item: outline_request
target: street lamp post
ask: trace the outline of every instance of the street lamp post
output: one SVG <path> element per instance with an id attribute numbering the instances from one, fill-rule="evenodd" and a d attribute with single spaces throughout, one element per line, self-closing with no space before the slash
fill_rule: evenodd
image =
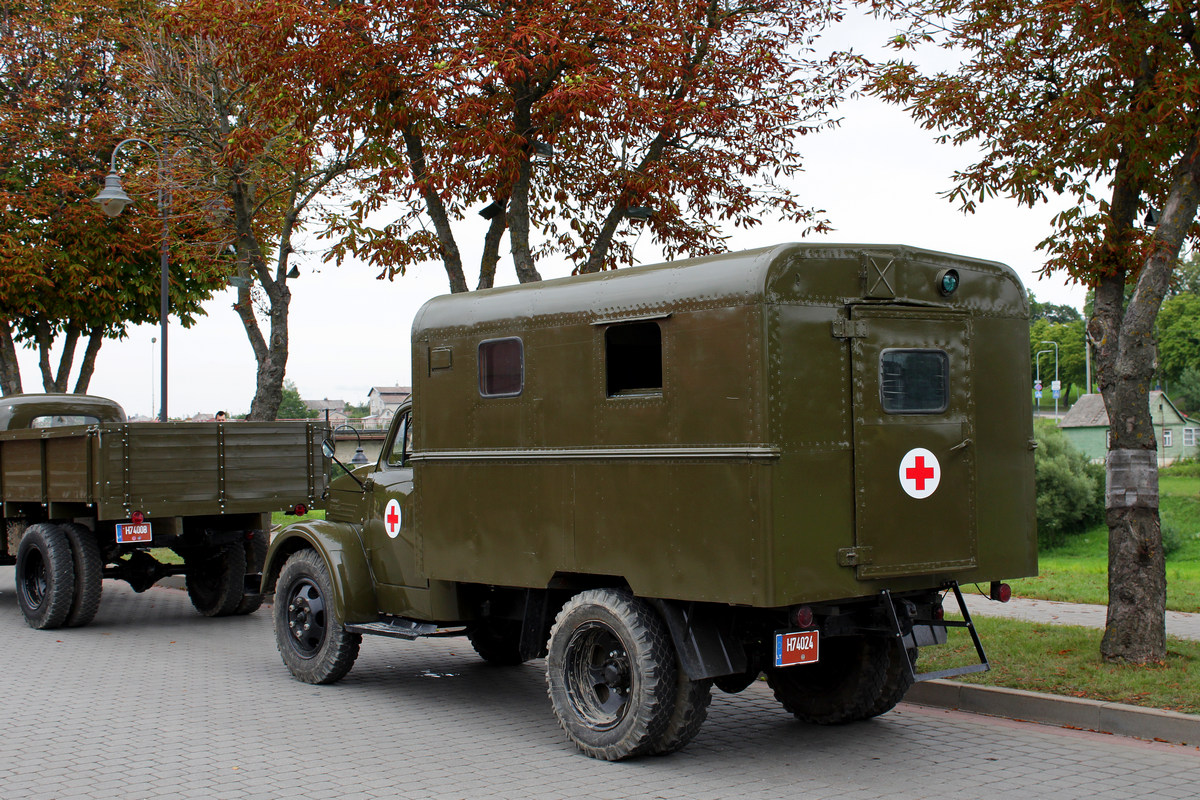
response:
<path id="1" fill-rule="evenodd" d="M 168 421 L 168 326 L 169 304 L 169 198 L 164 185 L 165 167 L 161 151 L 150 142 L 139 138 L 129 138 L 122 141 L 114 148 L 110 162 L 110 172 L 106 177 L 104 187 L 92 200 L 100 205 L 104 213 L 112 218 L 118 216 L 133 200 L 123 189 L 116 167 L 117 154 L 125 145 L 135 143 L 145 145 L 155 152 L 158 162 L 159 185 L 157 200 L 162 226 L 160 250 L 160 323 L 161 351 L 160 422 Z"/>
<path id="2" fill-rule="evenodd" d="M 1061 387 L 1061 383 L 1059 379 L 1059 344 L 1055 341 L 1045 340 L 1038 342 L 1042 344 L 1052 344 L 1054 349 L 1055 359 L 1055 378 L 1052 387 L 1052 394 L 1055 401 L 1055 419 L 1058 420 L 1058 402 L 1060 395 Z"/>

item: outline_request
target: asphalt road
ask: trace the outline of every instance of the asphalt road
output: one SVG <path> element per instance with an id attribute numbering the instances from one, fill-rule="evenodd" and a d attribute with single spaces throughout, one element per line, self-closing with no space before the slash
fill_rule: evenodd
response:
<path id="1" fill-rule="evenodd" d="M 735 697 L 716 692 L 708 721 L 692 745 L 674 756 L 612 764 L 581 757 L 559 731 L 546 697 L 541 661 L 514 668 L 488 667 L 463 639 L 408 643 L 368 638 L 356 668 L 338 686 L 316 687 L 293 681 L 274 650 L 269 608 L 249 617 L 209 620 L 194 613 L 183 591 L 157 588 L 136 596 L 123 584 L 107 581 L 101 612 L 91 627 L 40 632 L 27 628 L 15 604 L 11 568 L 0 568 L 0 679 L 6 709 L 0 717 L 0 799 L 260 798 L 739 798 L 961 798 L 965 797 L 1078 798 L 1194 798 L 1200 781 L 1200 750 L 906 705 L 871 722 L 833 728 L 810 727 L 790 719 L 760 683 Z"/>

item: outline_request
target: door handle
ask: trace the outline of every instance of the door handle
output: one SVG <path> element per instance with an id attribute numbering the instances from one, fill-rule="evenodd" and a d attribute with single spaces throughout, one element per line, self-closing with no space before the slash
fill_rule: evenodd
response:
<path id="1" fill-rule="evenodd" d="M 959 450 L 964 449 L 968 447 L 972 444 L 972 440 L 970 438 L 966 438 L 961 442 L 950 449 L 948 452 L 952 453 Z"/>

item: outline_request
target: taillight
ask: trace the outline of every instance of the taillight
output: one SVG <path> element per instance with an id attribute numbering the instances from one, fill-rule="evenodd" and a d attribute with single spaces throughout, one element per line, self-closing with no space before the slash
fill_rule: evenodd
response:
<path id="1" fill-rule="evenodd" d="M 304 516 L 308 511 L 306 505 L 301 503 L 302 504 L 297 504 L 292 508 L 291 514 L 295 516 Z"/>
<path id="2" fill-rule="evenodd" d="M 133 524 L 142 524 L 144 521 L 144 515 L 141 511 L 136 511 L 132 513 L 130 519 Z"/>
<path id="3" fill-rule="evenodd" d="M 1010 586 L 1006 583 L 995 581 L 990 585 L 990 599 L 1006 604 L 1012 597 L 1012 591 Z"/>
<path id="4" fill-rule="evenodd" d="M 937 605 L 937 606 L 933 608 L 932 615 L 933 619 L 940 621 L 945 619 L 945 610 L 941 605 Z"/>
<path id="5" fill-rule="evenodd" d="M 812 608 L 806 605 L 795 608 L 792 613 L 792 620 L 797 627 L 806 629 L 812 627 L 814 620 L 814 614 Z"/>

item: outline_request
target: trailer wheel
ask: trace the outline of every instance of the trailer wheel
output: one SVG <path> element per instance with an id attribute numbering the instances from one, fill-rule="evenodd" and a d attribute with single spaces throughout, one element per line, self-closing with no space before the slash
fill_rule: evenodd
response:
<path id="1" fill-rule="evenodd" d="M 65 534 L 72 552 L 75 578 L 73 597 L 71 608 L 64 622 L 64 627 L 80 627 L 88 625 L 95 617 L 101 602 L 103 574 L 103 563 L 97 538 L 93 531 L 85 526 L 77 523 L 66 523 L 60 526 Z"/>
<path id="2" fill-rule="evenodd" d="M 276 644 L 284 663 L 297 679 L 311 684 L 329 684 L 340 680 L 352 667 L 359 653 L 361 634 L 347 632 L 336 617 L 332 603 L 333 593 L 329 572 L 321 556 L 313 550 L 301 550 L 290 556 L 282 568 L 278 582 L 273 611 Z"/>
<path id="3" fill-rule="evenodd" d="M 187 565 L 186 584 L 188 595 L 195 609 L 204 616 L 219 617 L 233 615 L 243 596 L 246 561 L 244 548 L 238 543 L 222 546 L 204 556 L 200 556 Z"/>
<path id="4" fill-rule="evenodd" d="M 74 598 L 75 586 L 74 561 L 67 535 L 56 525 L 40 523 L 27 527 L 18 547 L 15 570 L 18 603 L 28 624 L 35 629 L 53 629 L 61 626 L 70 612 Z"/>
<path id="5" fill-rule="evenodd" d="M 481 623 L 471 629 L 467 634 L 468 638 L 476 652 L 484 661 L 497 666 L 515 666 L 526 662 L 520 653 L 521 624 L 517 621 L 501 619 L 492 619 Z"/>
<path id="6" fill-rule="evenodd" d="M 255 530 L 244 546 L 246 555 L 245 574 L 261 573 L 264 565 L 269 543 L 267 532 L 260 530 Z M 244 594 L 233 614 L 238 615 L 245 615 L 253 613 L 261 607 L 264 599 L 262 594 L 258 593 Z"/>
<path id="7" fill-rule="evenodd" d="M 901 699 L 911 681 L 901 660 L 906 657 L 893 639 L 879 636 L 832 637 L 822 642 L 821 660 L 815 664 L 780 668 L 770 667 L 765 672 L 776 699 L 799 720 L 822 725 L 839 724 L 866 719 L 887 712 Z"/>
<path id="8" fill-rule="evenodd" d="M 546 663 L 548 693 L 562 729 L 581 751 L 590 756 L 613 761 L 647 753 L 663 741 L 671 726 L 678 684 L 676 657 L 666 626 L 649 605 L 622 590 L 588 590 L 577 594 L 561 608 L 551 632 Z"/>

